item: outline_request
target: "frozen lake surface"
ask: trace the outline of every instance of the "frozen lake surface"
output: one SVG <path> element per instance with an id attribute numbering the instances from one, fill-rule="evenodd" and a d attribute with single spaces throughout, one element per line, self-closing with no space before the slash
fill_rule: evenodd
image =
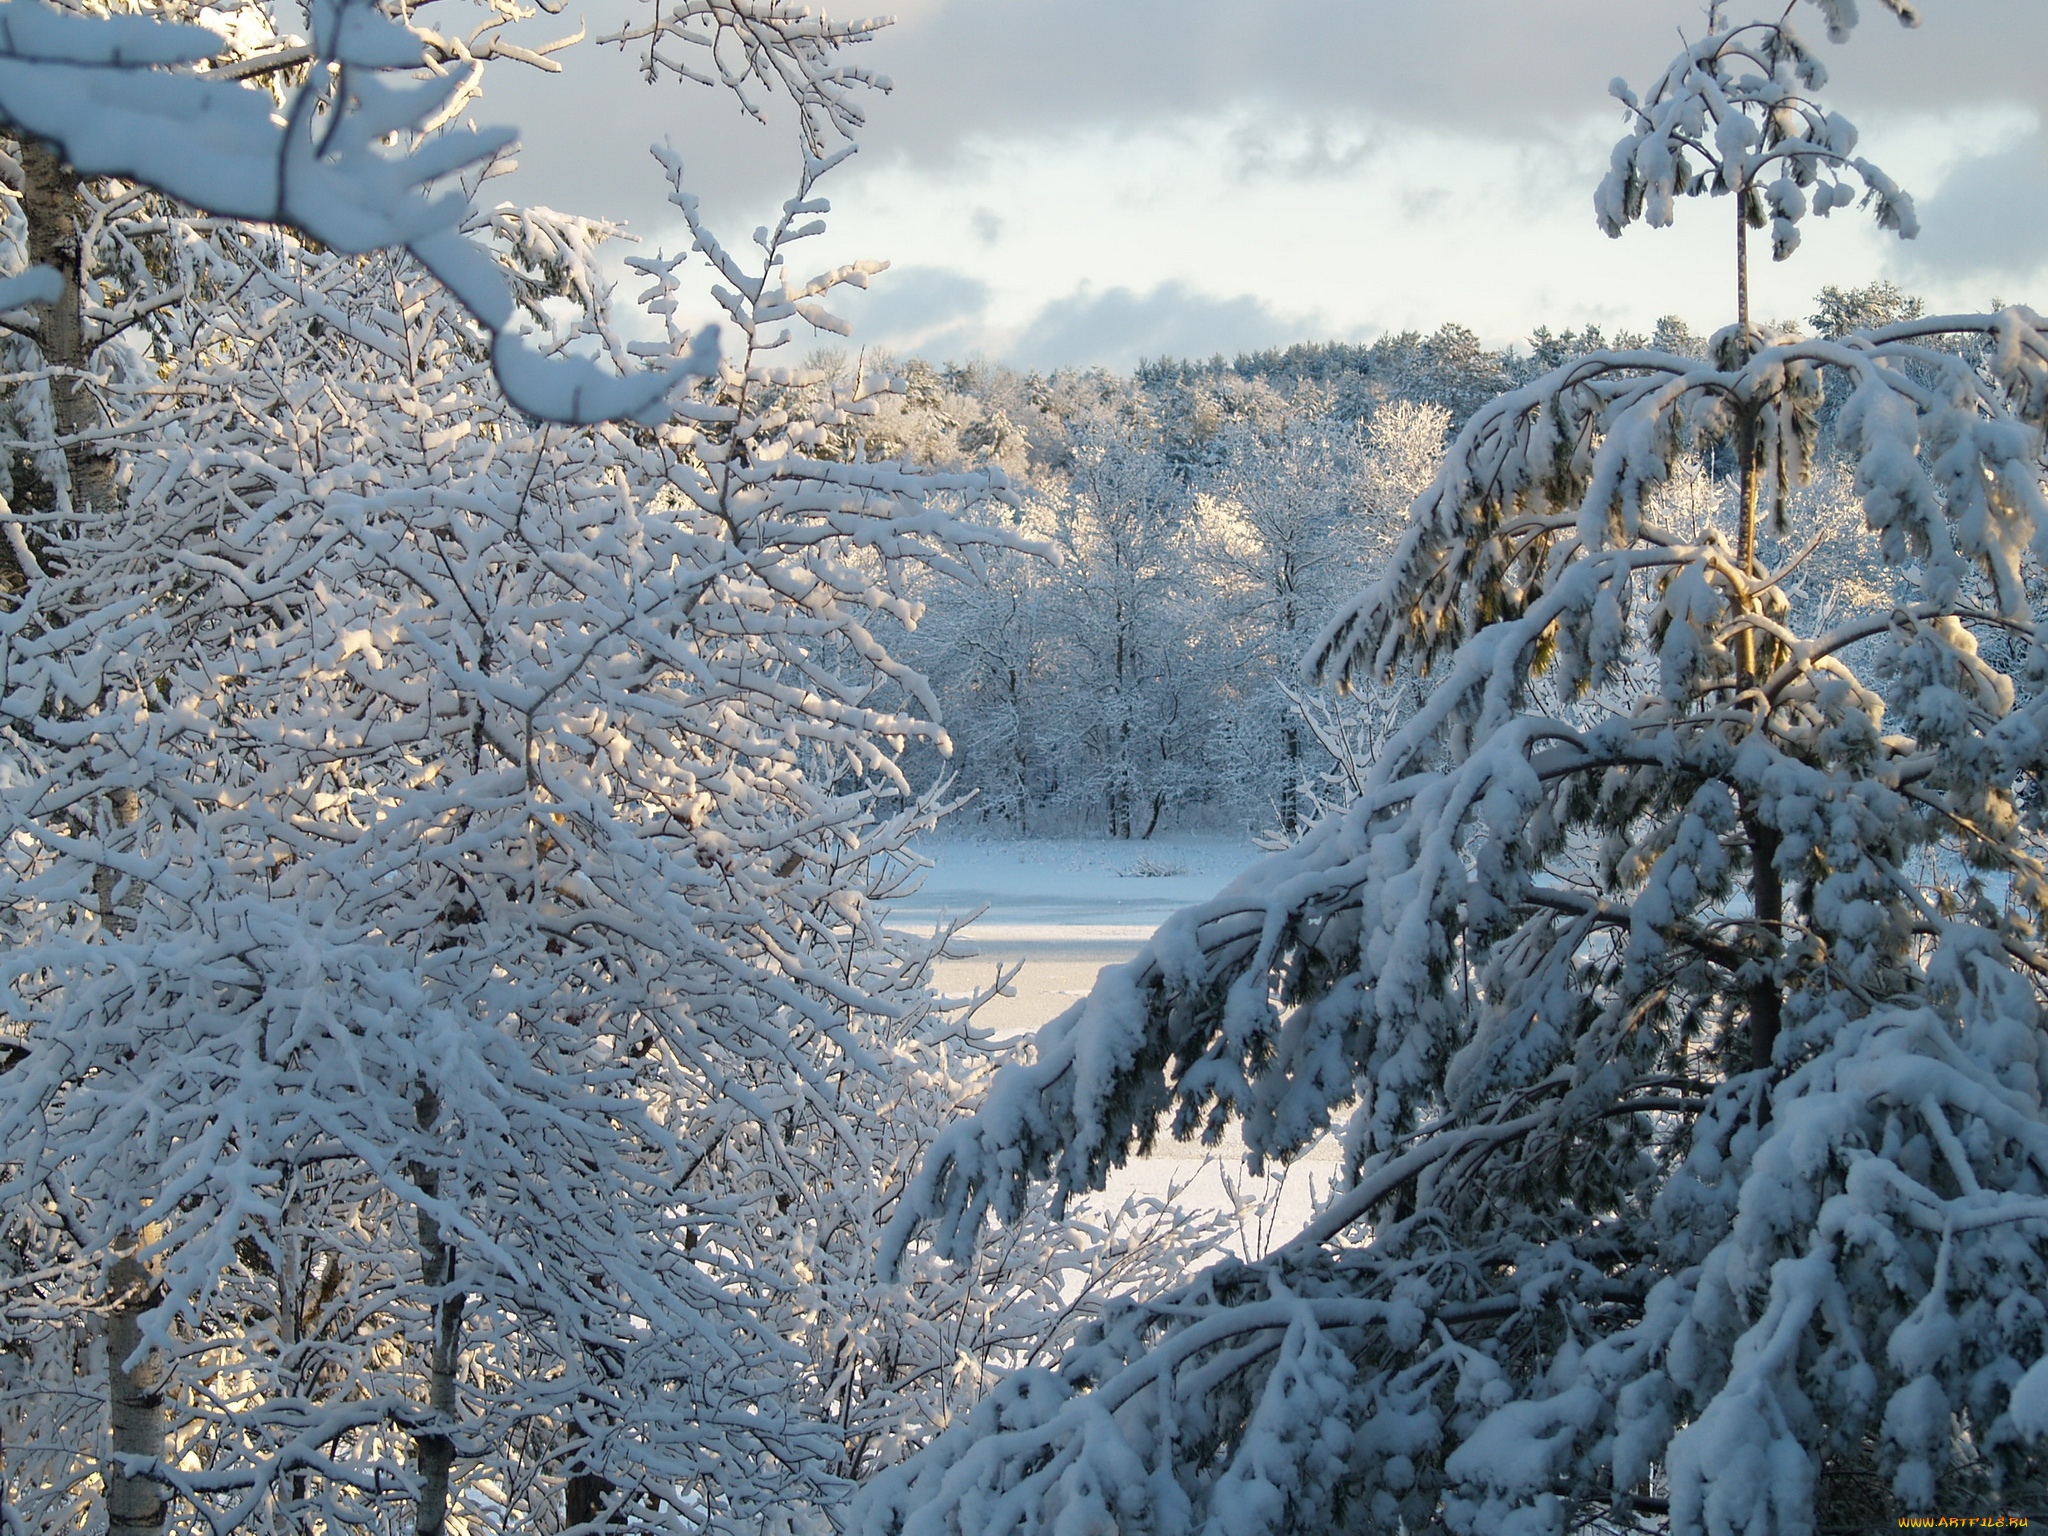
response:
<path id="1" fill-rule="evenodd" d="M 936 980 L 943 993 L 962 997 L 990 984 L 998 967 L 1022 963 L 1010 994 L 986 1003 L 977 1020 L 1005 1040 L 1022 1041 L 1089 991 L 1101 967 L 1130 960 L 1170 913 L 1214 894 L 1261 855 L 1243 839 L 1179 838 L 1148 841 L 933 839 L 920 847 L 936 864 L 915 896 L 893 905 L 893 926 L 929 932 L 936 921 L 984 910 L 965 932 L 979 954 L 939 965 Z M 1297 1231 L 1337 1172 L 1334 1148 L 1315 1148 L 1282 1177 L 1253 1178 L 1244 1170 L 1242 1146 L 1234 1134 L 1215 1149 L 1163 1139 L 1152 1154 L 1121 1170 L 1099 1200 L 1114 1206 L 1127 1196 L 1177 1194 L 1182 1205 L 1241 1215 L 1236 1252 L 1250 1257 Z"/>
<path id="2" fill-rule="evenodd" d="M 1005 1036 L 1031 1032 L 1087 992 L 1101 966 L 1129 960 L 1171 912 L 1210 896 L 1256 859 L 1259 851 L 1242 840 L 1205 839 L 1136 843 L 1072 840 L 991 841 L 934 839 L 921 847 L 936 863 L 917 895 L 894 905 L 894 926 L 928 931 L 942 917 L 959 918 L 986 908 L 966 932 L 980 955 L 940 966 L 939 985 L 950 994 L 964 994 L 988 984 L 998 966 L 1023 962 L 1013 997 L 997 998 L 980 1013 L 979 1022 Z"/>

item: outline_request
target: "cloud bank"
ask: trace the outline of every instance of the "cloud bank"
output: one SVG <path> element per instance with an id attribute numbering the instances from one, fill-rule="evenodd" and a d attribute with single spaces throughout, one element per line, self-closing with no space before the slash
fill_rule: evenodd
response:
<path id="1" fill-rule="evenodd" d="M 1677 228 L 1607 241 L 1593 229 L 1589 198 L 1622 122 L 1604 87 L 1613 74 L 1643 83 L 1702 21 L 1701 6 L 1660 0 L 1473 0 L 1431 7 L 1377 0 L 1275 0 L 1262 6 L 1183 0 L 905 0 L 902 18 L 862 59 L 895 79 L 894 94 L 873 100 L 861 155 L 826 188 L 838 209 L 817 260 L 884 257 L 900 268 L 848 310 L 866 343 L 942 357 L 984 353 L 1038 366 L 1129 363 L 1148 354 L 1208 355 L 1316 335 L 1355 336 L 1458 319 L 1498 343 L 1538 325 L 1645 325 L 1669 311 L 1706 330 L 1726 322 L 1732 287 L 1724 203 L 1681 207 Z M 1903 31 L 1875 4 L 1849 45 L 1816 44 L 1835 76 L 1828 95 L 1864 128 L 1864 149 L 1918 195 L 1926 234 L 1902 248 L 1850 212 L 1815 227 L 1795 261 L 1755 274 L 1764 313 L 1802 316 L 1821 285 L 1896 277 L 1944 308 L 2037 293 L 2048 232 L 2048 168 L 2040 126 L 2048 117 L 2048 7 L 2035 0 L 1943 0 L 1918 31 Z M 674 141 L 711 216 L 735 244 L 785 196 L 795 168 L 784 125 L 755 126 L 713 91 L 640 84 L 631 60 L 583 46 L 563 77 L 518 80 L 480 111 L 538 125 L 511 196 L 624 217 L 650 242 L 676 248 L 679 228 L 644 144 Z"/>

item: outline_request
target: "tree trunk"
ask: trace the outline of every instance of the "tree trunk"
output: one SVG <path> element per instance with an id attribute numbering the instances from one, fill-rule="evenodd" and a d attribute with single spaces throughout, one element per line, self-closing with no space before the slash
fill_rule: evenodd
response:
<path id="1" fill-rule="evenodd" d="M 564 1496 L 565 1526 L 572 1527 L 594 1525 L 604 1514 L 608 1502 L 615 1491 L 615 1486 L 600 1473 L 579 1469 L 566 1480 Z M 612 1527 L 624 1527 L 623 1511 L 615 1512 L 607 1524 Z"/>
<path id="2" fill-rule="evenodd" d="M 1740 342 L 1746 356 L 1748 351 L 1750 322 L 1747 274 L 1747 186 L 1736 186 L 1735 191 L 1736 215 L 1736 254 L 1737 314 Z"/>
<path id="3" fill-rule="evenodd" d="M 28 261 L 55 269 L 64 284 L 58 299 L 41 308 L 37 340 L 45 362 L 50 368 L 73 371 L 74 376 L 54 378 L 50 385 L 54 423 L 61 438 L 71 439 L 105 425 L 104 413 L 91 390 L 78 376 L 88 369 L 90 347 L 83 314 L 86 255 L 82 236 L 84 217 L 79 178 L 51 149 L 36 139 L 20 140 L 23 174 L 22 208 L 27 227 Z M 69 478 L 68 494 L 72 510 L 111 509 L 115 503 L 114 458 L 98 443 L 68 441 L 62 452 Z"/>
<path id="4" fill-rule="evenodd" d="M 49 381 L 53 422 L 60 439 L 75 439 L 105 424 L 101 406 L 81 377 L 91 361 L 83 311 L 86 260 L 81 180 L 52 149 L 37 139 L 20 138 L 22 202 L 29 263 L 54 269 L 63 284 L 56 300 L 41 307 L 36 339 L 45 364 L 60 374 Z M 106 1328 L 109 1452 L 101 1468 L 110 1536 L 156 1536 L 165 1528 L 168 1506 L 163 1485 L 151 1478 L 126 1473 L 126 1457 L 158 1462 L 163 1454 L 161 1363 L 147 1353 L 130 1365 L 142 1345 L 141 1320 L 154 1303 L 154 1284 L 144 1265 L 132 1253 L 119 1258 L 109 1267 Z M 98 443 L 66 441 L 61 451 L 66 473 L 58 494 L 73 513 L 116 506 L 113 457 Z M 104 922 L 115 928 L 112 871 L 95 875 Z M 131 825 L 140 811 L 134 791 L 124 789 L 115 796 L 114 813 L 118 825 Z"/>
<path id="5" fill-rule="evenodd" d="M 1301 831 L 1300 799 L 1300 773 L 1301 745 L 1298 727 L 1290 716 L 1282 722 L 1283 776 L 1279 811 L 1282 829 L 1290 838 Z"/>
<path id="6" fill-rule="evenodd" d="M 1756 556 L 1757 518 L 1756 443 L 1756 416 L 1753 402 L 1738 400 L 1737 454 L 1740 497 L 1737 562 L 1745 584 L 1758 575 Z M 1746 363 L 1752 351 L 1747 261 L 1747 189 L 1737 187 L 1736 257 L 1739 354 Z M 1737 638 L 1737 661 L 1741 687 L 1747 689 L 1757 685 L 1756 631 L 1746 625 Z M 1748 609 L 1748 591 L 1742 595 L 1742 608 Z"/>
<path id="7" fill-rule="evenodd" d="M 162 1484 L 147 1476 L 132 1476 L 124 1469 L 126 1456 L 158 1461 L 164 1452 L 159 1363 L 148 1353 L 131 1368 L 130 1361 L 142 1344 L 140 1321 L 154 1302 L 152 1280 L 142 1263 L 131 1253 L 118 1258 L 109 1268 L 106 1340 L 108 1383 L 109 1453 L 101 1469 L 108 1516 L 108 1536 L 158 1536 L 165 1528 L 168 1507 Z"/>
<path id="8" fill-rule="evenodd" d="M 423 1284 L 442 1293 L 432 1308 L 432 1332 L 429 1351 L 428 1400 L 431 1427 L 415 1434 L 415 1455 L 420 1479 L 416 1513 L 415 1536 L 443 1536 L 446 1528 L 455 1444 L 447 1429 L 453 1426 L 456 1409 L 456 1377 L 463 1298 L 454 1292 L 455 1254 L 432 1215 L 421 1209 L 417 1221 Z M 423 1183 L 429 1196 L 437 1192 L 430 1177 Z"/>
<path id="9" fill-rule="evenodd" d="M 1767 969 L 1781 948 L 1783 925 L 1783 888 L 1774 860 L 1781 842 L 1779 832 L 1752 815 L 1743 816 L 1743 827 L 1751 853 L 1751 897 L 1758 933 L 1759 962 Z M 1757 555 L 1757 407 L 1754 401 L 1738 400 L 1737 445 L 1740 498 L 1737 561 L 1745 587 L 1740 603 L 1745 614 L 1750 607 L 1749 586 L 1762 575 Z M 1782 1025 L 1782 1001 L 1775 978 L 1765 975 L 1748 989 L 1749 1066 L 1752 1071 L 1765 1071 L 1772 1065 L 1776 1040 Z M 1736 187 L 1736 260 L 1739 355 L 1746 362 L 1753 352 L 1747 272 L 1747 187 Z M 1745 625 L 1737 640 L 1739 686 L 1744 692 L 1760 685 L 1756 629 Z M 1761 1113 L 1768 1117 L 1768 1097 L 1761 1100 Z"/>
<path id="10" fill-rule="evenodd" d="M 1781 841 L 1779 832 L 1751 815 L 1743 817 L 1744 827 L 1751 849 L 1751 895 L 1758 932 L 1759 962 L 1767 969 L 1782 947 L 1783 919 L 1783 888 L 1775 860 Z M 1749 988 L 1749 1065 L 1752 1070 L 1766 1070 L 1772 1065 L 1775 1043 L 1782 1025 L 1782 1001 L 1775 978 L 1767 974 Z"/>
<path id="11" fill-rule="evenodd" d="M 427 1421 L 413 1438 L 419 1481 L 414 1536 L 445 1536 L 455 1444 L 451 1433 L 457 1413 L 456 1392 L 464 1298 L 455 1288 L 456 1252 L 432 1214 L 423 1207 L 417 1211 L 417 1232 L 423 1286 L 434 1295 L 428 1365 Z M 440 1193 L 438 1174 L 416 1163 L 409 1169 L 417 1186 L 430 1200 Z M 427 1090 L 415 1110 L 421 1130 L 430 1128 L 439 1115 L 439 1097 Z"/>
<path id="12" fill-rule="evenodd" d="M 1024 722 L 1026 717 L 1022 696 L 1022 683 L 1018 673 L 1013 667 L 1007 674 L 1007 695 L 1013 724 L 1012 747 L 1017 825 L 1020 835 L 1029 837 L 1031 783 L 1030 766 Z"/>
<path id="13" fill-rule="evenodd" d="M 1117 712 L 1110 811 L 1110 834 L 1120 840 L 1131 840 L 1136 813 L 1137 775 L 1132 751 L 1131 691 L 1126 688 L 1127 679 L 1134 670 L 1125 631 L 1127 620 L 1120 601 L 1115 616 L 1117 627 L 1114 655 L 1114 697 Z"/>

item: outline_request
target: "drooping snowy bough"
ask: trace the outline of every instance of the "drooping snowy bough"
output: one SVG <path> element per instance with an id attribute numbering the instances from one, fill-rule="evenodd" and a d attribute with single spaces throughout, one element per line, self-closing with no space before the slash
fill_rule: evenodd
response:
<path id="1" fill-rule="evenodd" d="M 1325 676 L 1363 687 L 1404 662 L 1429 668 L 1427 701 L 1381 755 L 1357 803 L 1164 929 L 1040 1036 L 1036 1062 L 1007 1069 L 985 1109 L 936 1149 L 897 1236 L 927 1220 L 961 1253 L 1038 1178 L 1083 1191 L 1157 1134 L 1241 1126 L 1253 1158 L 1288 1158 L 1342 1122 L 1345 1178 L 1308 1230 L 1258 1262 L 1224 1267 L 1114 1316 L 1051 1372 L 1014 1376 L 964 1425 L 868 1492 L 865 1533 L 1364 1529 L 1554 1531 L 1590 1514 L 1686 1532 L 1805 1532 L 1861 1499 L 1953 1511 L 2042 1493 L 2039 1453 L 2048 1430 L 2048 1122 L 2040 775 L 2048 766 L 2048 664 L 2032 637 L 2048 514 L 2041 481 L 2048 347 L 2039 315 L 2014 309 L 1746 350 L 1732 331 L 1700 362 L 1649 351 L 1589 355 L 1496 402 L 1468 423 L 1380 581 L 1327 629 L 1314 656 Z M 1801 560 L 1788 497 L 1807 466 L 1826 377 L 1869 524 L 1906 594 L 1891 611 L 1812 634 L 1792 630 L 1784 587 Z M 1725 537 L 1660 523 L 1654 493 L 1695 448 L 1749 439 L 1763 507 L 1780 511 L 1781 558 L 1744 566 Z"/>
<path id="2" fill-rule="evenodd" d="M 515 130 L 458 123 L 492 58 L 559 71 L 550 57 L 582 35 L 537 45 L 507 40 L 500 30 L 535 14 L 516 0 L 480 0 L 482 23 L 467 38 L 443 36 L 387 14 L 371 0 L 313 0 L 303 8 L 310 39 L 282 33 L 263 5 L 159 4 L 153 14 L 105 14 L 90 7 L 7 0 L 0 7 L 0 125 L 56 147 L 74 174 L 121 176 L 224 218 L 274 222 L 346 255 L 402 248 L 437 278 L 487 336 L 498 384 L 512 404 L 541 419 L 571 424 L 664 419 L 670 393 L 716 370 L 718 333 L 706 329 L 686 354 L 606 369 L 547 344 L 489 251 L 469 237 L 480 218 L 470 199 L 483 171 L 518 139 Z M 872 38 L 887 19 L 838 22 L 777 0 L 686 0 L 624 27 L 606 42 L 644 47 L 649 81 L 664 73 L 725 88 L 757 119 L 777 95 L 796 105 L 805 154 L 823 158 L 865 120 L 856 96 L 889 81 L 844 60 L 843 50 Z M 0 307 L 49 300 L 63 288 L 65 269 L 44 263 L 0 282 Z"/>

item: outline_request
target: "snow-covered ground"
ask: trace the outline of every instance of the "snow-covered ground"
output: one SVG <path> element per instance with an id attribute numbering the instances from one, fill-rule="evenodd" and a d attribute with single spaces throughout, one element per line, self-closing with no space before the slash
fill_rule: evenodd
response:
<path id="1" fill-rule="evenodd" d="M 917 895 L 894 906 L 895 925 L 928 930 L 941 916 L 960 917 L 986 908 L 968 931 L 980 953 L 974 960 L 948 962 L 940 968 L 939 985 L 949 993 L 964 994 L 989 983 L 998 966 L 1024 962 L 1013 996 L 994 999 L 977 1020 L 1004 1036 L 1031 1032 L 1087 992 L 1101 966 L 1128 960 L 1172 911 L 1210 896 L 1257 857 L 1257 850 L 1242 840 L 1213 839 L 1140 842 L 1069 840 L 999 841 L 948 839 L 921 845 L 936 864 Z"/>
<path id="2" fill-rule="evenodd" d="M 1181 907 L 1210 896 L 1260 856 L 1247 840 L 1210 837 L 1129 842 L 1070 839 L 1011 841 L 936 838 L 921 847 L 936 864 L 917 893 L 893 907 L 896 926 L 927 931 L 940 918 L 983 912 L 966 931 L 980 953 L 939 966 L 937 983 L 947 994 L 963 996 L 989 985 L 1000 966 L 1022 964 L 1008 995 L 991 999 L 977 1019 L 1004 1039 L 1021 1041 L 1088 992 L 1102 966 L 1129 961 L 1162 920 Z M 1176 1196 L 1186 1206 L 1239 1214 L 1238 1252 L 1250 1256 L 1289 1236 L 1307 1219 L 1315 1196 L 1327 1190 L 1337 1168 L 1334 1148 L 1318 1147 L 1281 1177 L 1253 1178 L 1244 1168 L 1242 1146 L 1234 1134 L 1216 1149 L 1168 1140 L 1118 1174 L 1100 1199 L 1115 1204 L 1131 1195 Z"/>

